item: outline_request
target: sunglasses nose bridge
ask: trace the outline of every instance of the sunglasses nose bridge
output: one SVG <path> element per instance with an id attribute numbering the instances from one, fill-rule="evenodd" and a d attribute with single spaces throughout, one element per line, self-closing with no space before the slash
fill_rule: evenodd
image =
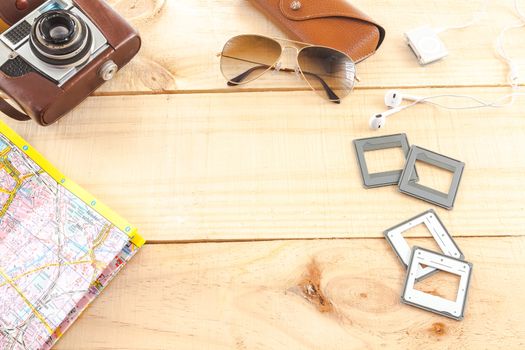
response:
<path id="1" fill-rule="evenodd" d="M 288 46 L 282 46 L 282 52 L 280 57 L 278 63 L 281 67 L 294 67 L 292 68 L 288 68 L 297 71 L 298 67 L 298 61 L 297 57 L 299 53 L 299 51 L 296 47 L 286 45 Z"/>
<path id="2" fill-rule="evenodd" d="M 289 45 L 283 45 L 282 47 L 283 51 L 287 50 L 288 49 L 295 50 L 296 54 L 297 53 L 299 52 L 299 49 L 297 47 Z"/>

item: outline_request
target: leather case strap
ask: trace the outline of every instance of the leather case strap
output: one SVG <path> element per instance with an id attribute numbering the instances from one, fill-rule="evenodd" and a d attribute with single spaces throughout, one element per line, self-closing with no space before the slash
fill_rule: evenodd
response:
<path id="1" fill-rule="evenodd" d="M 18 121 L 27 121 L 31 119 L 29 116 L 22 112 L 21 112 L 7 102 L 2 98 L 0 98 L 0 111 L 2 112 L 9 117 Z"/>

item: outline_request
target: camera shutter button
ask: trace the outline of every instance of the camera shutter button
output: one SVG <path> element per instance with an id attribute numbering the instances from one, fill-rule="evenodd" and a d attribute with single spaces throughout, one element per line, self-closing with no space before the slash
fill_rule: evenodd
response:
<path id="1" fill-rule="evenodd" d="M 23 11 L 28 9 L 29 5 L 28 0 L 16 0 L 15 5 L 18 10 Z"/>
<path id="2" fill-rule="evenodd" d="M 107 81 L 111 80 L 114 77 L 118 70 L 118 67 L 113 60 L 109 60 L 102 65 L 99 72 L 100 77 L 104 80 Z"/>

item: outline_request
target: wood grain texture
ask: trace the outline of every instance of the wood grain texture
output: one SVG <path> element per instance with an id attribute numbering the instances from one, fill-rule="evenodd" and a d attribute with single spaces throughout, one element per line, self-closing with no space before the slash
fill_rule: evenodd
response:
<path id="1" fill-rule="evenodd" d="M 446 111 L 427 106 L 418 106 L 393 117 L 381 133 L 368 130 L 368 118 L 373 112 L 384 110 L 381 90 L 358 90 L 340 106 L 324 102 L 311 92 L 175 95 L 132 97 L 98 97 L 89 99 L 84 105 L 54 127 L 42 128 L 32 124 L 9 123 L 64 172 L 139 227 L 148 240 L 173 241 L 351 237 L 380 237 L 383 230 L 430 208 L 430 204 L 399 193 L 396 186 L 369 190 L 363 189 L 352 142 L 356 138 L 406 132 L 411 143 L 466 162 L 466 167 L 454 211 L 438 210 L 449 230 L 458 236 L 521 235 L 525 226 L 525 159 L 518 151 L 525 148 L 525 119 L 522 113 L 525 101 L 519 100 L 512 108 L 459 111 Z M 469 93 L 491 100 L 507 92 L 504 88 L 469 89 Z M 421 95 L 442 92 L 437 88 L 412 91 Z M 439 184 L 439 176 L 429 177 L 421 181 Z M 465 89 L 447 90 L 461 94 Z"/>
<path id="2" fill-rule="evenodd" d="M 107 0 L 140 30 L 144 45 L 138 57 L 111 81 L 63 120 L 47 129 L 28 123 L 7 122 L 61 170 L 137 226 L 150 242 L 114 281 L 57 345 L 56 350 L 157 349 L 518 349 L 525 347 L 523 321 L 525 274 L 525 159 L 521 152 L 525 147 L 525 99 L 521 98 L 510 108 L 454 111 L 420 105 L 391 118 L 385 130 L 371 132 L 366 125 L 371 114 L 384 111 L 383 96 L 387 88 L 408 88 L 405 92 L 420 95 L 444 93 L 467 94 L 493 100 L 509 92 L 506 83 L 507 68 L 494 54 L 493 43 L 502 28 L 517 19 L 511 10 L 513 0 L 489 1 L 487 18 L 472 27 L 440 34 L 450 52 L 449 58 L 421 68 L 403 41 L 403 32 L 424 24 L 436 27 L 466 23 L 480 6 L 480 0 L 455 1 L 357 0 L 351 1 L 387 28 L 387 38 L 377 54 L 357 66 L 361 82 L 340 107 L 320 100 L 302 81 L 289 74 L 270 74 L 241 88 L 227 88 L 216 56 L 228 38 L 244 32 L 284 36 L 245 0 Z M 430 204 L 401 194 L 393 187 L 369 190 L 363 189 L 351 141 L 357 138 L 406 132 L 410 142 L 466 162 L 466 169 L 454 211 L 436 209 L 448 229 L 475 268 L 465 321 L 457 322 L 401 304 L 399 298 L 405 273 L 380 232 L 430 208 Z M 520 71 L 525 72 L 525 43 L 521 29 L 509 32 L 506 48 Z M 379 169 L 399 165 L 399 158 L 379 153 L 370 158 Z M 421 227 L 408 233 L 410 242 L 432 248 L 431 241 L 417 238 L 427 234 Z M 426 287 L 430 293 L 445 295 L 448 284 L 434 279 Z M 423 169 L 423 182 L 442 187 L 444 178 Z"/>
<path id="3" fill-rule="evenodd" d="M 216 55 L 230 37 L 240 34 L 253 33 L 283 37 L 282 33 L 246 0 L 193 0 L 189 1 L 173 0 L 109 0 L 112 5 L 138 28 L 143 38 L 143 48 L 137 59 L 121 72 L 117 79 L 103 87 L 97 94 L 127 94 L 140 92 L 155 93 L 177 93 L 189 91 L 199 91 L 236 90 L 227 87 L 219 69 L 219 60 Z M 445 60 L 421 68 L 405 43 L 402 33 L 422 25 L 437 27 L 456 26 L 470 21 L 474 12 L 480 9 L 481 0 L 459 1 L 451 0 L 428 1 L 392 0 L 373 1 L 355 0 L 351 2 L 386 28 L 387 37 L 378 54 L 358 65 L 358 73 L 362 81 L 358 87 L 445 86 L 492 86 L 506 84 L 507 68 L 496 56 L 493 47 L 500 30 L 517 19 L 511 10 L 513 0 L 489 1 L 488 14 L 483 21 L 467 29 L 448 31 L 440 35 L 451 53 Z M 306 83 L 283 74 L 266 78 L 245 86 L 246 89 L 307 89 Z M 511 57 L 515 57 L 519 69 L 525 72 L 525 43 L 522 39 L 524 30 L 515 30 L 508 33 L 506 47 Z"/>
<path id="4" fill-rule="evenodd" d="M 95 302 L 57 345 L 57 349 L 78 350 L 127 349 L 139 350 L 170 349 L 427 349 L 497 349 L 517 349 L 525 347 L 525 331 L 522 326 L 525 303 L 525 237 L 506 238 L 458 238 L 457 242 L 474 266 L 465 319 L 459 322 L 402 304 L 399 297 L 404 281 L 404 270 L 384 239 L 312 241 L 169 245 L 148 245 Z M 436 285 L 427 291 L 439 295 L 444 291 L 443 285 Z"/>

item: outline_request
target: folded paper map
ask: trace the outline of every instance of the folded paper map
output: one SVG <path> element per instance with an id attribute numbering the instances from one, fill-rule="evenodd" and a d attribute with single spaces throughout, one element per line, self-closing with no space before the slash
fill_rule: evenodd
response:
<path id="1" fill-rule="evenodd" d="M 144 243 L 135 228 L 64 176 L 19 136 L 0 121 L 0 349 L 19 350 L 50 349 L 60 337 Z"/>

